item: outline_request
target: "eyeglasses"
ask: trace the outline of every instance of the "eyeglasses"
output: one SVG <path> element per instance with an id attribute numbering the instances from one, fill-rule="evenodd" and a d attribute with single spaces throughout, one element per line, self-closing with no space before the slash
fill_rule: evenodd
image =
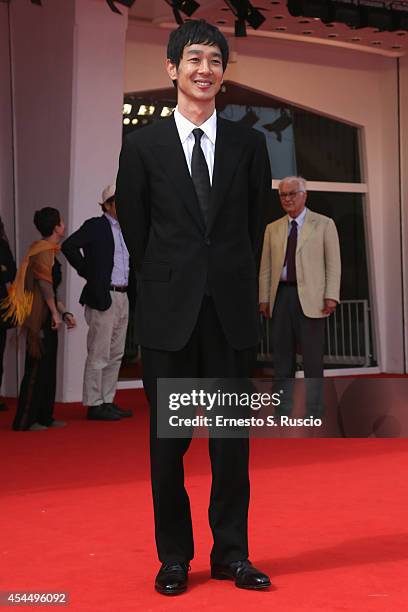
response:
<path id="1" fill-rule="evenodd" d="M 298 191 L 284 192 L 279 192 L 279 197 L 282 199 L 288 198 L 293 199 L 299 193 L 305 193 L 305 191 L 303 190 L 296 190 Z"/>
<path id="2" fill-rule="evenodd" d="M 303 190 L 296 190 L 298 191 L 284 192 L 280 192 L 279 195 L 280 199 L 283 199 L 288 198 L 292 199 L 299 193 L 305 193 L 305 191 Z"/>

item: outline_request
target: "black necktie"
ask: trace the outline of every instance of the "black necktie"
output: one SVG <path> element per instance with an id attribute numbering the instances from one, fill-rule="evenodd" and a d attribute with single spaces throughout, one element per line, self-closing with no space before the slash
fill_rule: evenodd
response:
<path id="1" fill-rule="evenodd" d="M 288 239 L 287 243 L 286 258 L 285 258 L 287 269 L 287 282 L 296 282 L 296 259 L 297 237 L 297 223 L 294 219 L 291 222 L 291 228 Z"/>
<path id="2" fill-rule="evenodd" d="M 200 144 L 201 138 L 204 133 L 200 128 L 197 128 L 192 131 L 195 139 L 195 143 L 193 149 L 191 163 L 191 174 L 193 182 L 205 223 L 207 225 L 210 200 L 211 188 L 208 166 Z"/>

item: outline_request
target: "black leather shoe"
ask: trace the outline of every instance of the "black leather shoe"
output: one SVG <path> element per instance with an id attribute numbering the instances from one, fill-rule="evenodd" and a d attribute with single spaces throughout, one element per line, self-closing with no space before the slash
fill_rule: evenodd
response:
<path id="1" fill-rule="evenodd" d="M 252 565 L 250 561 L 246 560 L 243 560 L 224 565 L 220 564 L 213 564 L 211 568 L 211 577 L 220 580 L 225 580 L 229 579 L 235 581 L 235 585 L 240 588 L 258 590 L 268 588 L 271 584 L 270 578 Z"/>
<path id="2" fill-rule="evenodd" d="M 112 412 L 122 418 L 123 417 L 129 417 L 133 416 L 133 412 L 130 410 L 123 409 L 118 406 L 117 404 L 113 403 L 105 403 L 107 404 L 103 404 L 108 407 Z"/>
<path id="3" fill-rule="evenodd" d="M 112 411 L 107 404 L 100 404 L 102 405 L 88 407 L 87 419 L 92 420 L 117 421 L 120 420 L 120 416 Z"/>
<path id="4" fill-rule="evenodd" d="M 157 575 L 155 581 L 155 588 L 157 592 L 166 595 L 176 595 L 185 592 L 187 588 L 188 574 L 188 565 L 183 563 L 176 562 L 172 563 L 163 563 L 160 570 Z"/>

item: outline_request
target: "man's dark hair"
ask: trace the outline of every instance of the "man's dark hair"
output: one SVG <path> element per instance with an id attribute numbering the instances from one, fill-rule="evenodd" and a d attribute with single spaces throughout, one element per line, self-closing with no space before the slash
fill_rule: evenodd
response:
<path id="1" fill-rule="evenodd" d="M 112 205 L 115 201 L 115 194 L 109 198 L 103 203 L 101 203 L 101 207 L 103 211 L 103 212 L 107 212 L 108 208 L 107 209 L 106 204 Z"/>
<path id="2" fill-rule="evenodd" d="M 57 209 L 50 207 L 45 207 L 35 212 L 34 217 L 34 222 L 35 226 L 43 238 L 46 238 L 52 235 L 55 227 L 60 224 L 61 220 L 60 213 Z"/>
<path id="3" fill-rule="evenodd" d="M 183 53 L 185 47 L 194 44 L 204 44 L 212 46 L 218 46 L 221 52 L 222 58 L 223 70 L 225 71 L 228 63 L 229 53 L 228 43 L 225 37 L 218 28 L 201 19 L 202 20 L 188 20 L 177 29 L 171 32 L 168 43 L 167 52 L 167 58 L 178 67 L 182 57 Z"/>

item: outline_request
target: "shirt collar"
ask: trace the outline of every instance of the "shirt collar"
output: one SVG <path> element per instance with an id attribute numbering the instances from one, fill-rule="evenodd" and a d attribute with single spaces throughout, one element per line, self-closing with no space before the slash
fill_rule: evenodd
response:
<path id="1" fill-rule="evenodd" d="M 108 220 L 112 226 L 117 226 L 119 224 L 118 221 L 119 220 L 114 219 L 112 216 L 105 212 L 104 215 Z"/>
<path id="2" fill-rule="evenodd" d="M 300 226 L 303 224 L 307 212 L 307 208 L 305 207 L 301 214 L 297 217 L 294 219 L 287 215 L 288 222 L 289 224 L 294 220 L 296 221 L 297 225 Z"/>
<path id="3" fill-rule="evenodd" d="M 217 120 L 216 109 L 213 113 L 201 126 L 197 126 L 188 119 L 182 115 L 176 106 L 174 113 L 174 117 L 179 134 L 182 145 L 191 134 L 193 129 L 200 127 L 214 146 L 216 141 Z"/>

